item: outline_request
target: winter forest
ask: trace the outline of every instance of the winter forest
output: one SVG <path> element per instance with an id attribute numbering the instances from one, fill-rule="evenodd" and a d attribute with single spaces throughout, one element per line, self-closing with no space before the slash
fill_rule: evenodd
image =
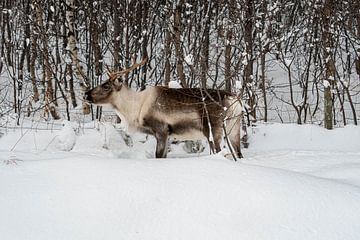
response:
<path id="1" fill-rule="evenodd" d="M 169 240 L 173 239 L 224 240 L 238 239 L 251 240 L 360 240 L 360 128 L 358 124 L 360 120 L 360 0 L 0 0 L 0 240 L 25 240 L 54 239 L 79 240 L 120 239 Z M 127 131 L 132 123 L 139 131 Z"/>
<path id="2" fill-rule="evenodd" d="M 360 113 L 360 2 L 356 0 L 337 1 L 333 0 L 311 0 L 307 1 L 287 0 L 171 1 L 164 0 L 142 1 L 119 0 L 101 1 L 53 0 L 1 0 L 0 5 L 0 117 L 10 115 L 19 121 L 25 117 L 39 117 L 46 120 L 61 119 L 73 120 L 74 113 L 88 115 L 93 119 L 100 119 L 103 113 L 100 108 L 88 105 L 82 101 L 84 92 L 106 80 L 108 72 L 123 69 L 146 58 L 148 62 L 139 69 L 124 76 L 126 83 L 134 89 L 142 90 L 149 86 L 159 85 L 168 86 L 172 80 L 184 87 L 196 87 L 222 89 L 238 94 L 246 104 L 246 123 L 250 125 L 255 122 L 311 123 L 321 125 L 328 129 L 349 124 L 357 125 Z"/>

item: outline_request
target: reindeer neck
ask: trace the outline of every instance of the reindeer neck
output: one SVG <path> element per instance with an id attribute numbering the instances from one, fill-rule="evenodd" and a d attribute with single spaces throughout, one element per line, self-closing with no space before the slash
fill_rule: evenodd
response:
<path id="1" fill-rule="evenodd" d="M 137 92 L 127 87 L 123 86 L 121 90 L 117 93 L 116 97 L 115 97 L 113 106 L 118 114 L 119 116 L 121 113 L 120 119 L 123 115 L 126 119 L 121 119 L 130 122 L 134 121 L 138 117 L 142 103 L 143 103 L 143 96 L 142 92 Z"/>

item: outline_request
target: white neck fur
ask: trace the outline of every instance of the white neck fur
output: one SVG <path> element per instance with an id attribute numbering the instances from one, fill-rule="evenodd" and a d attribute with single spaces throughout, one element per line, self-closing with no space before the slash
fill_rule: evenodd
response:
<path id="1" fill-rule="evenodd" d="M 125 121 L 129 126 L 130 130 L 135 127 L 136 129 L 136 125 L 138 121 L 138 118 L 144 99 L 142 92 L 137 92 L 125 86 L 122 86 L 121 90 L 114 96 L 113 102 L 112 104 L 115 111 L 122 121 L 123 122 Z"/>

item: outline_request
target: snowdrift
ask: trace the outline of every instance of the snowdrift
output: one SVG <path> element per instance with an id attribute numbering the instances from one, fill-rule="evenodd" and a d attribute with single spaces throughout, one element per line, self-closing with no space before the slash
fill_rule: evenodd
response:
<path id="1" fill-rule="evenodd" d="M 360 128 L 352 126 L 328 132 L 320 127 L 275 124 L 271 125 L 261 125 L 251 131 L 251 147 L 244 151 L 245 159 L 235 162 L 225 158 L 221 154 L 208 156 L 206 151 L 200 156 L 181 153 L 181 148 L 174 147 L 173 157 L 160 160 L 150 158 L 155 143 L 140 136 L 135 139 L 132 148 L 126 146 L 118 132 L 110 127 L 103 127 L 79 131 L 74 125 L 66 125 L 62 130 L 46 131 L 30 131 L 23 136 L 19 130 L 6 133 L 0 140 L 0 227 L 1 239 L 158 239 L 342 239 L 360 239 L 360 150 Z"/>

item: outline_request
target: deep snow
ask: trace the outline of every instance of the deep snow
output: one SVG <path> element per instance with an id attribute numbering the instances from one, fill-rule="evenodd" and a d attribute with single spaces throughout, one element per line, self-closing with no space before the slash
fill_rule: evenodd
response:
<path id="1" fill-rule="evenodd" d="M 62 130 L 9 130 L 0 140 L 0 240 L 31 239 L 157 239 L 322 239 L 360 239 L 360 128 L 353 126 L 328 131 L 313 125 L 304 126 L 281 124 L 260 125 L 250 131 L 250 148 L 243 151 L 245 158 L 237 162 L 224 158 L 222 154 L 208 156 L 208 150 L 201 154 L 185 154 L 180 146 L 172 145 L 173 151 L 168 159 L 153 159 L 154 140 L 141 135 L 134 137 L 133 148 L 127 147 L 119 133 L 108 124 L 95 124 L 96 128 L 90 128 L 91 124 L 81 128 L 72 123 L 66 123 Z"/>

